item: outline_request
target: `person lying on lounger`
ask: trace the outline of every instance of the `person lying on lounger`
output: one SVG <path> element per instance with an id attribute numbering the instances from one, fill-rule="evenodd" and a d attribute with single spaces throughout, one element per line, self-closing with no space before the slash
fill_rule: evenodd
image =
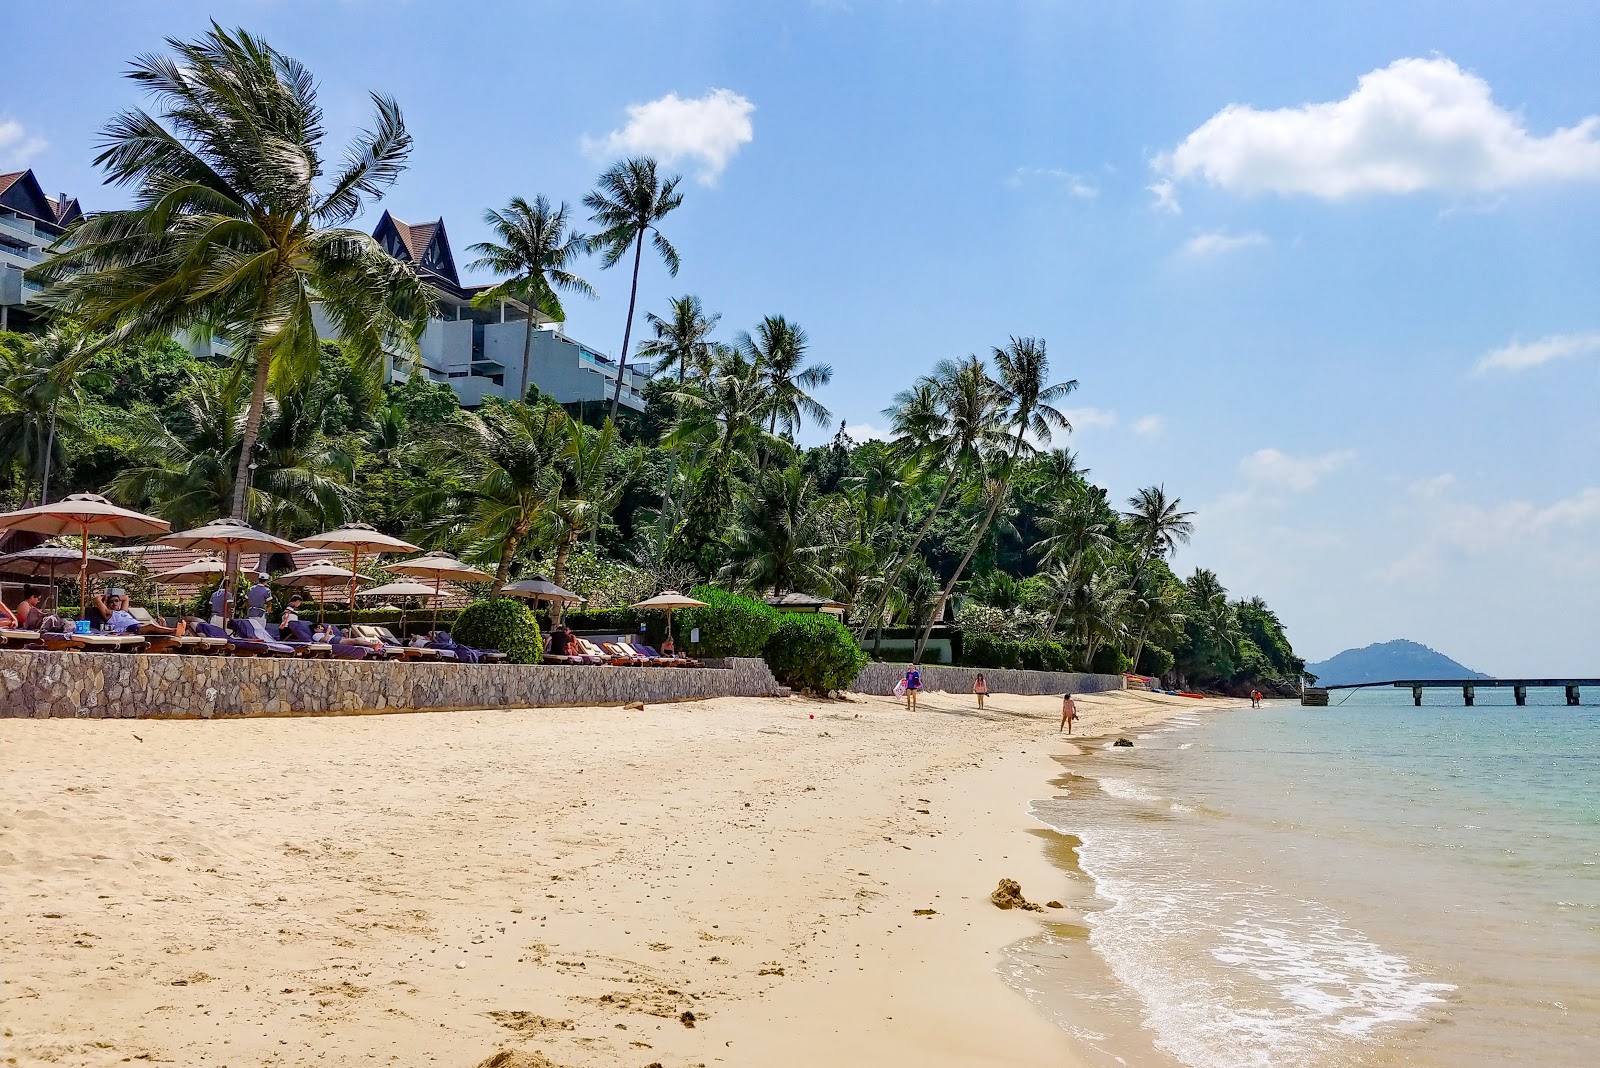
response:
<path id="1" fill-rule="evenodd" d="M 131 614 L 130 610 L 133 606 L 123 590 L 113 590 L 102 596 L 98 593 L 94 597 L 95 605 L 104 616 L 106 629 L 117 634 L 159 634 L 180 636 L 185 633 L 186 625 L 181 619 L 175 627 L 167 627 L 155 622 L 144 623 Z"/>

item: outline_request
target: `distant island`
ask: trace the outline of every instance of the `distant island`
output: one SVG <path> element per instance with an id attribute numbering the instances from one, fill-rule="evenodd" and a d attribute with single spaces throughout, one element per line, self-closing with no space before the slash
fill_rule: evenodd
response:
<path id="1" fill-rule="evenodd" d="M 1339 685 L 1407 679 L 1484 679 L 1493 677 L 1470 669 L 1428 646 L 1404 639 L 1398 639 L 1361 648 L 1345 650 L 1324 661 L 1307 665 L 1307 673 L 1316 676 L 1318 686 Z"/>

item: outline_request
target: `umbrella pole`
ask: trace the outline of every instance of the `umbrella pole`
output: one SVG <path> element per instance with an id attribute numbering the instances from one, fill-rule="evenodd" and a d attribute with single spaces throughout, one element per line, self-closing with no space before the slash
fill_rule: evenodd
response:
<path id="1" fill-rule="evenodd" d="M 437 631 L 438 627 L 438 620 L 440 589 L 442 582 L 442 575 L 436 571 L 433 610 L 432 630 Z"/>
<path id="2" fill-rule="evenodd" d="M 82 531 L 80 570 L 80 618 L 87 618 L 87 558 L 88 554 L 87 541 L 87 524 L 85 524 Z"/>
<path id="3" fill-rule="evenodd" d="M 359 579 L 352 576 L 350 588 L 349 608 L 351 625 L 355 624 L 355 609 L 356 588 Z M 352 547 L 352 575 L 357 577 L 359 562 L 359 547 Z"/>

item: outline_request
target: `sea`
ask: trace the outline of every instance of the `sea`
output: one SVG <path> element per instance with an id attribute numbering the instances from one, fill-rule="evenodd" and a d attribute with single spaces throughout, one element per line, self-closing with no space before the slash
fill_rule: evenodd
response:
<path id="1" fill-rule="evenodd" d="M 1421 708 L 1393 688 L 1335 692 L 1327 709 L 1271 701 L 1264 708 L 1192 713 L 1132 736 L 1130 749 L 1097 738 L 1064 764 L 1054 795 L 1034 802 L 1031 811 L 1064 876 L 1046 935 L 1011 947 L 1002 969 L 1007 978 L 1072 1035 L 1090 1064 L 1164 1068 L 1342 1068 L 1346 1066 L 1600 1066 L 1600 694 L 1585 689 L 1583 706 L 1567 707 L 1561 690 L 1531 690 L 1527 707 L 1515 707 L 1511 692 L 1479 689 L 1474 707 L 1465 707 L 1459 690 L 1428 690 Z"/>

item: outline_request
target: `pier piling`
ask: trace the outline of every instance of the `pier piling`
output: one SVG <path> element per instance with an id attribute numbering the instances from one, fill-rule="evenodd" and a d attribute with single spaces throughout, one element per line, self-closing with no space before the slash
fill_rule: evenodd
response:
<path id="1" fill-rule="evenodd" d="M 1515 704 L 1518 706 L 1525 706 L 1527 702 L 1527 687 L 1523 685 L 1516 685 L 1513 689 Z"/>
<path id="2" fill-rule="evenodd" d="M 1464 701 L 1465 705 L 1470 707 L 1475 704 L 1475 688 L 1472 684 L 1467 684 L 1462 686 Z"/>
<path id="3" fill-rule="evenodd" d="M 1570 684 L 1565 687 L 1566 703 L 1569 706 L 1576 706 L 1580 705 L 1579 686 L 1575 684 Z"/>
<path id="4" fill-rule="evenodd" d="M 1419 686 L 1413 686 L 1412 691 L 1414 706 L 1421 707 L 1423 700 L 1423 687 Z"/>

